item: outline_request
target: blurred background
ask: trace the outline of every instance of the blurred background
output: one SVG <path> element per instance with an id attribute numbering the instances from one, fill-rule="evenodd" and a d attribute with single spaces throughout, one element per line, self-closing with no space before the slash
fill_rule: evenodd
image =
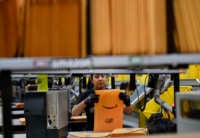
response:
<path id="1" fill-rule="evenodd" d="M 40 69 L 35 62 L 29 64 L 24 61 L 20 62 L 14 59 L 10 61 L 5 59 L 1 60 L 1 58 L 22 57 L 48 57 L 85 58 L 91 56 L 106 56 L 123 55 L 140 56 L 147 55 L 147 58 L 155 57 L 151 63 L 162 64 L 163 60 L 168 64 L 173 64 L 168 68 L 179 68 L 170 61 L 174 60 L 181 65 L 182 61 L 187 61 L 186 64 L 195 58 L 191 55 L 194 53 L 200 54 L 200 0 L 0 0 L 0 57 L 1 63 L 0 69 L 21 69 L 29 65 L 27 68 Z M 120 75 L 113 76 L 109 71 L 108 88 L 118 88 L 122 85 L 131 97 L 131 104 L 135 106 L 133 112 L 137 113 L 129 117 L 125 116 L 125 125 L 131 127 L 148 127 L 150 133 L 175 131 L 174 126 L 171 122 L 175 118 L 174 103 L 175 101 L 174 92 L 179 91 L 175 88 L 180 85 L 180 91 L 183 92 L 195 90 L 200 90 L 200 64 L 196 65 L 190 64 L 187 69 L 187 72 L 169 72 L 164 70 L 167 75 L 155 76 L 151 74 L 157 73 L 161 74 L 164 72 L 156 70 L 152 73 L 141 75 L 142 73 L 138 75 L 136 69 L 136 76 L 130 75 Z M 26 92 L 40 91 L 42 77 L 45 84 L 45 90 L 62 90 L 66 90 L 70 93 L 69 108 L 69 118 L 71 114 L 71 108 L 75 103 L 79 94 L 85 90 L 88 83 L 89 75 L 84 74 L 84 70 L 79 75 L 66 74 L 71 72 L 64 72 L 57 70 L 52 73 L 41 69 L 39 72 L 20 72 L 5 73 L 0 70 L 0 91 L 4 93 L 6 87 L 12 87 L 12 91 L 10 90 L 14 102 L 24 102 L 24 97 Z M 181 132 L 192 129 L 194 130 L 199 129 L 199 119 L 200 107 L 200 101 L 197 108 L 191 109 L 191 114 L 188 114 L 191 108 L 187 107 L 183 110 L 187 118 L 191 116 L 196 119 L 193 125 L 182 122 L 182 118 L 177 121 L 180 127 L 189 126 L 181 130 Z M 153 95 L 155 90 L 160 89 L 161 98 L 168 103 L 172 117 L 168 116 L 169 114 L 154 102 Z M 66 59 L 55 65 L 58 60 L 52 60 L 53 62 L 48 64 L 51 69 L 60 68 L 73 69 L 72 63 L 79 63 L 75 61 L 68 65 Z M 124 60 L 117 61 L 111 60 L 105 61 L 109 63 L 104 65 L 98 57 L 96 61 L 100 61 L 99 65 L 111 66 L 121 64 Z M 69 131 L 77 130 L 76 126 L 71 117 L 69 120 Z M 176 54 L 180 58 L 174 57 L 168 59 L 163 58 L 159 58 L 155 55 L 169 55 Z M 132 66 L 139 58 L 130 58 L 128 66 Z M 9 110 L 4 114 L 5 120 L 12 120 Z M 189 59 L 181 57 L 179 54 L 191 54 Z M 25 132 L 25 118 L 20 131 Z M 19 117 L 24 117 L 24 109 L 20 107 L 22 112 Z M 145 62 L 141 62 L 141 66 L 150 65 Z M 2 99 L 9 104 L 9 101 L 5 98 L 1 98 L 0 105 Z M 80 64 L 84 68 L 89 64 L 86 59 L 86 65 Z M 179 108 L 186 107 L 181 102 Z M 4 127 L 9 128 L 9 121 Z M 196 57 L 195 63 L 200 63 Z M 159 116 L 162 112 L 166 116 Z M 162 117 L 169 119 L 163 121 Z M 4 96 L 9 97 L 8 92 Z M 0 131 L 5 131 L 3 130 L 0 125 Z M 92 60 L 91 67 L 95 61 Z M 47 62 L 37 62 L 41 64 Z M 78 124 L 79 128 L 84 128 Z M 40 73 L 46 73 L 48 76 Z M 14 108 L 11 110 L 20 110 Z M 194 103 L 186 101 L 186 103 Z M 0 121 L 2 120 L 0 113 Z M 145 122 L 147 118 L 149 122 Z M 13 116 L 18 119 L 18 116 Z M 152 60 L 145 60 L 148 62 Z M 109 65 L 112 61 L 114 63 Z M 62 104 L 62 102 L 56 104 Z M 68 109 L 62 106 L 66 110 Z M 168 128 L 174 128 L 169 130 Z"/>
<path id="2" fill-rule="evenodd" d="M 91 55 L 150 55 L 176 53 L 200 53 L 200 9 L 198 8 L 200 4 L 199 0 L 0 0 L 0 57 L 73 57 L 82 58 Z"/>

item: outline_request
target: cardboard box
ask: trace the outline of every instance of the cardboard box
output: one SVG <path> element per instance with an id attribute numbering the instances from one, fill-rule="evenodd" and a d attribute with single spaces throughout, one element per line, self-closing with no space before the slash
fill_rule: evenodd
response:
<path id="1" fill-rule="evenodd" d="M 85 137 L 90 138 L 103 138 L 101 137 L 107 138 L 118 137 L 122 137 L 139 136 L 144 136 L 148 135 L 148 130 L 145 128 L 121 128 L 117 129 L 112 130 L 114 131 L 108 132 L 84 132 L 86 131 L 82 132 L 69 132 L 68 138 L 87 138 Z"/>

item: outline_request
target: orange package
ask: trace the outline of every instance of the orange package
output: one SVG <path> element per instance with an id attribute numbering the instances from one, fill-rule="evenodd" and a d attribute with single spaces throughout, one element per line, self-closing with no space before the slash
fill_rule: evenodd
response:
<path id="1" fill-rule="evenodd" d="M 118 128 L 122 128 L 123 124 L 123 103 L 119 98 L 119 93 L 122 91 L 118 89 L 110 89 L 108 90 L 96 90 L 95 92 L 98 96 L 99 94 L 99 102 L 97 103 L 95 103 L 94 110 L 94 131 L 111 131 L 114 129 Z"/>

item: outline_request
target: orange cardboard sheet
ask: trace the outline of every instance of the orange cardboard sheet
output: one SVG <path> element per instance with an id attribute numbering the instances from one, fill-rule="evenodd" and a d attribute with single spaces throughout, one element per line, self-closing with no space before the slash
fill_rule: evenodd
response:
<path id="1" fill-rule="evenodd" d="M 99 94 L 99 102 L 95 104 L 94 115 L 94 131 L 111 131 L 114 129 L 118 128 L 122 128 L 123 122 L 123 103 L 119 98 L 119 93 L 122 91 L 118 89 L 110 89 L 108 90 L 96 90 L 95 92 L 98 96 Z"/>

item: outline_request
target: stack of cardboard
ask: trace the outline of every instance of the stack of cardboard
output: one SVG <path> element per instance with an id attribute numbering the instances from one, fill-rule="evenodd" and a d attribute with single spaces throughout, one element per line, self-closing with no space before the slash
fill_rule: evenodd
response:
<path id="1" fill-rule="evenodd" d="M 85 137 L 90 138 L 100 138 L 105 137 L 103 138 L 118 137 L 127 137 L 140 136 L 144 136 L 148 135 L 148 130 L 145 128 L 122 128 L 118 129 L 114 129 L 113 131 L 107 132 L 84 132 L 86 131 L 82 132 L 69 132 L 68 138 L 87 138 Z"/>

